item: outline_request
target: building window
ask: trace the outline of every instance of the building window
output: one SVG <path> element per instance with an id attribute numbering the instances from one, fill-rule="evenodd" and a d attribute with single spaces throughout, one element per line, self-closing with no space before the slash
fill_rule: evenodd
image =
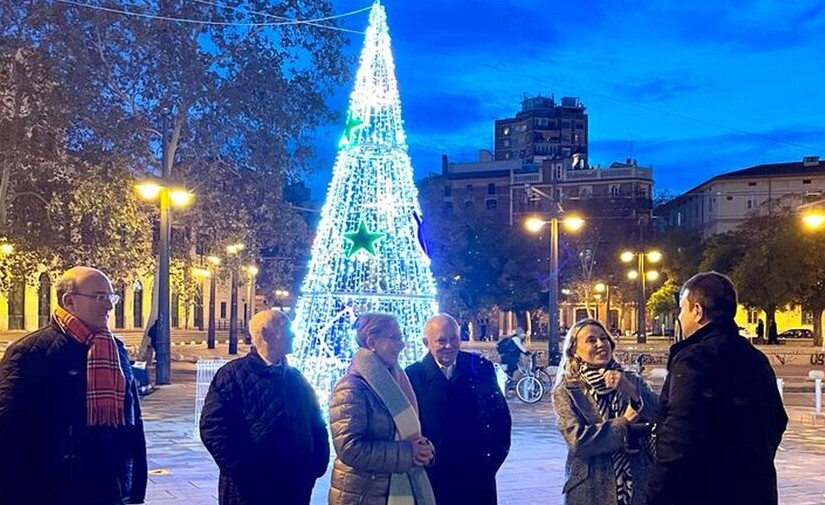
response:
<path id="1" fill-rule="evenodd" d="M 467 209 L 472 209 L 473 207 L 473 201 L 471 200 L 466 200 L 464 203 L 464 207 Z"/>
<path id="2" fill-rule="evenodd" d="M 758 309 L 748 309 L 747 316 L 747 323 L 750 324 L 757 324 L 759 313 Z"/>
<path id="3" fill-rule="evenodd" d="M 451 197 L 451 186 L 444 186 L 444 197 Z"/>
<path id="4" fill-rule="evenodd" d="M 510 127 L 508 126 L 509 127 L 504 127 L 502 130 L 502 134 L 505 135 L 509 135 L 510 133 Z"/>
<path id="5" fill-rule="evenodd" d="M 489 183 L 487 186 L 487 194 L 490 195 L 496 195 L 496 184 L 494 183 Z"/>
<path id="6" fill-rule="evenodd" d="M 486 200 L 485 205 L 487 210 L 496 210 L 497 208 L 497 201 L 494 199 L 490 199 Z"/>
<path id="7" fill-rule="evenodd" d="M 509 160 L 510 158 L 511 160 L 511 153 L 508 152 L 504 154 L 504 158 Z"/>
<path id="8" fill-rule="evenodd" d="M 453 203 L 451 202 L 444 202 L 443 205 L 443 211 L 445 215 L 452 215 L 453 211 Z"/>
<path id="9" fill-rule="evenodd" d="M 757 185 L 757 183 L 755 182 L 748 182 L 748 186 L 751 186 L 752 187 Z"/>
<path id="10" fill-rule="evenodd" d="M 747 197 L 747 209 L 753 209 L 755 206 L 755 197 L 752 195 Z"/>
<path id="11" fill-rule="evenodd" d="M 620 185 L 618 184 L 611 184 L 609 188 L 609 191 L 610 197 L 615 198 L 620 196 Z"/>
<path id="12" fill-rule="evenodd" d="M 811 184 L 812 180 L 810 179 L 803 179 L 802 183 L 805 184 Z"/>
<path id="13" fill-rule="evenodd" d="M 466 185 L 465 189 L 468 194 L 472 194 L 473 190 L 473 188 L 472 184 L 467 184 L 469 185 Z"/>
<path id="14" fill-rule="evenodd" d="M 584 199 L 590 198 L 592 194 L 592 187 L 588 186 L 581 186 L 579 189 L 579 198 Z"/>
<path id="15" fill-rule="evenodd" d="M 226 312 L 227 306 L 226 302 L 221 302 L 220 305 L 220 318 L 222 319 L 226 319 Z"/>

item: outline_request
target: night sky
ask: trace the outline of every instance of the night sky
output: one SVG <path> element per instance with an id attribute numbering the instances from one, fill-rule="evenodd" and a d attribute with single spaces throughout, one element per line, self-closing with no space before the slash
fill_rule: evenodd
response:
<path id="1" fill-rule="evenodd" d="M 440 170 L 441 153 L 456 161 L 475 161 L 478 149 L 492 149 L 493 119 L 514 116 L 524 95 L 579 96 L 588 110 L 590 125 L 590 164 L 606 165 L 632 156 L 643 166 L 653 166 L 656 189 L 679 193 L 717 174 L 762 163 L 800 160 L 804 155 L 825 155 L 825 2 L 818 0 L 773 1 L 719 0 L 593 1 L 499 0 L 385 0 L 410 151 L 417 178 Z M 318 167 L 310 182 L 315 200 L 323 199 L 334 160 L 336 142 L 344 122 L 317 131 Z M 372 0 L 336 0 L 336 14 L 371 5 Z M 351 86 L 349 82 L 329 103 L 344 116 Z M 364 31 L 369 14 L 363 13 L 342 20 L 344 28 Z M 359 54 L 364 36 L 350 33 L 350 54 Z"/>

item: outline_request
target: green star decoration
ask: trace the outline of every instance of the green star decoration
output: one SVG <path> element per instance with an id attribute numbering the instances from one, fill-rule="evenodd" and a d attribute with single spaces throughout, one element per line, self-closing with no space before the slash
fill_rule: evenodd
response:
<path id="1" fill-rule="evenodd" d="M 360 250 L 364 250 L 370 255 L 375 256 L 375 252 L 374 243 L 385 236 L 385 233 L 371 232 L 367 229 L 366 225 L 362 219 L 359 223 L 357 231 L 344 233 L 344 238 L 350 242 L 351 242 L 350 247 L 346 255 L 349 258 Z"/>
<path id="2" fill-rule="evenodd" d="M 357 130 L 361 128 L 364 122 L 361 118 L 354 117 L 351 111 L 348 111 L 348 115 L 344 132 L 339 142 L 339 148 L 347 147 L 352 145 L 354 140 L 354 135 Z"/>

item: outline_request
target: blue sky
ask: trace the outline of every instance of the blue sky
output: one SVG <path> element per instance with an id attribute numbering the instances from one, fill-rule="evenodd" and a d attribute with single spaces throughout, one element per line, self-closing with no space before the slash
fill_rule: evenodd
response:
<path id="1" fill-rule="evenodd" d="M 671 1 L 582 0 L 561 2 L 550 0 L 385 0 L 408 141 L 417 178 L 440 170 L 441 153 L 457 161 L 473 161 L 478 149 L 492 148 L 493 119 L 514 116 L 524 95 L 580 96 L 590 115 L 590 163 L 604 165 L 633 156 L 643 166 L 653 166 L 657 191 L 682 192 L 717 174 L 762 163 L 800 160 L 805 155 L 825 155 L 825 4 L 820 0 L 709 0 Z M 310 181 L 314 199 L 322 199 L 330 176 L 337 138 L 343 125 L 332 125 L 318 132 L 318 169 Z M 341 13 L 370 5 L 372 0 L 336 0 L 335 11 Z M 367 12 L 343 20 L 344 27 L 361 31 L 367 26 Z M 344 115 L 351 83 L 329 102 Z M 351 34 L 350 54 L 358 55 L 364 37 Z"/>

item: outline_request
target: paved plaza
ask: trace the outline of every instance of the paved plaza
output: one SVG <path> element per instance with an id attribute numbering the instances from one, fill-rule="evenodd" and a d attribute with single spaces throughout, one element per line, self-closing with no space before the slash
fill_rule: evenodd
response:
<path id="1" fill-rule="evenodd" d="M 175 363 L 173 383 L 144 398 L 144 406 L 151 476 L 146 504 L 210 505 L 217 503 L 217 467 L 201 444 L 193 438 L 195 381 L 194 365 L 187 363 Z M 499 503 L 517 505 L 551 505 L 560 503 L 566 446 L 556 428 L 549 396 L 537 405 L 526 405 L 515 400 L 510 402 L 513 419 L 513 441 L 510 455 L 499 473 Z M 779 475 L 780 503 L 788 505 L 811 505 L 825 503 L 825 420 L 812 414 L 812 408 L 789 407 L 791 422 L 777 457 Z M 325 504 L 329 480 L 329 473 L 317 483 L 312 503 L 317 505 Z M 277 496 L 277 490 L 273 489 L 273 496 Z"/>

